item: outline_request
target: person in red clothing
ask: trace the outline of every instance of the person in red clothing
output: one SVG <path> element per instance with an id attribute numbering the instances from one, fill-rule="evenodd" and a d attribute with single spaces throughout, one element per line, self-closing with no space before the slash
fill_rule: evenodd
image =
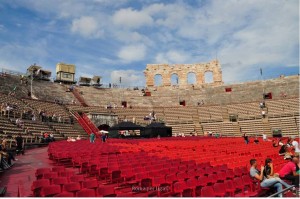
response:
<path id="1" fill-rule="evenodd" d="M 280 178 L 281 178 L 292 181 L 292 184 L 296 186 L 297 187 L 299 187 L 299 173 L 297 173 L 296 168 L 296 164 L 300 163 L 299 162 L 299 153 L 295 153 L 294 157 L 293 157 L 292 161 L 289 162 L 285 165 L 283 167 L 279 172 L 279 174 Z"/>

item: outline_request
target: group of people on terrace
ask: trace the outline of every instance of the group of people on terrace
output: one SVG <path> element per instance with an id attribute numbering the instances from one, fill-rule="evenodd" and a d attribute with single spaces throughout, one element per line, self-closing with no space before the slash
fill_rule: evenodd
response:
<path id="1" fill-rule="evenodd" d="M 250 137 L 246 134 L 248 133 L 244 133 L 243 136 L 243 138 L 246 144 L 249 144 L 250 142 Z M 272 140 L 268 139 L 267 134 L 263 133 L 261 134 L 263 141 L 270 141 Z M 252 141 L 256 144 L 259 144 L 259 138 L 258 140 L 259 135 L 258 134 L 254 136 L 254 141 Z"/>
<path id="2" fill-rule="evenodd" d="M 2 139 L 4 140 L 0 140 L 0 172 L 2 172 L 12 167 L 13 166 L 13 162 L 11 161 L 15 161 L 19 160 L 15 158 L 14 153 L 10 150 L 8 150 L 9 147 L 6 139 Z M 23 138 L 21 134 L 18 134 L 18 135 L 15 139 L 16 153 L 17 155 L 22 154 L 24 155 L 24 142 Z"/>
<path id="3" fill-rule="evenodd" d="M 39 138 L 41 143 L 45 143 L 54 142 L 55 140 L 54 135 L 51 131 L 50 133 L 46 132 L 41 132 L 39 137 L 37 138 Z"/>
<path id="4" fill-rule="evenodd" d="M 56 115 L 56 114 L 51 112 L 47 112 L 43 110 L 39 109 L 39 120 L 40 118 L 42 122 L 53 122 L 64 123 L 64 119 L 60 114 Z"/>
<path id="5" fill-rule="evenodd" d="M 1 107 L 1 111 L 0 115 L 3 116 L 7 116 L 8 118 L 11 114 L 15 114 L 15 110 L 18 108 L 18 104 L 16 103 L 2 103 L 0 109 Z"/>
<path id="6" fill-rule="evenodd" d="M 79 134 L 76 138 L 72 137 L 68 137 L 67 140 L 67 142 L 75 142 L 83 139 L 81 137 Z"/>

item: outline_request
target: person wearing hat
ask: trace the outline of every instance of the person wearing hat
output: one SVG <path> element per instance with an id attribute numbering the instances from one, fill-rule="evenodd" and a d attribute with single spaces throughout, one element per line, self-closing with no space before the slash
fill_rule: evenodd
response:
<path id="1" fill-rule="evenodd" d="M 299 171 L 297 174 L 297 167 L 299 163 L 299 153 L 295 153 L 295 154 L 292 158 L 292 160 L 283 166 L 279 173 L 280 178 L 292 181 L 292 184 L 296 186 L 297 187 L 299 187 Z"/>

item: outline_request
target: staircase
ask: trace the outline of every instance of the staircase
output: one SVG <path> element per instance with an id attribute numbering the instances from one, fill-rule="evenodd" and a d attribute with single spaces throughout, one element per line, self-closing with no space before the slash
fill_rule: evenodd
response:
<path id="1" fill-rule="evenodd" d="M 84 114 L 81 116 L 76 112 L 74 111 L 70 111 L 70 112 L 87 134 L 90 135 L 93 131 L 97 137 L 99 131 L 98 129 L 93 123 L 87 116 L 88 115 Z"/>
<path id="2" fill-rule="evenodd" d="M 71 111 L 70 112 L 80 125 L 88 135 L 90 135 L 92 131 L 89 126 L 85 123 L 83 119 L 77 112 Z"/>
<path id="3" fill-rule="evenodd" d="M 80 103 L 82 106 L 87 107 L 88 106 L 85 101 L 84 99 L 75 87 L 74 87 L 72 91 L 73 94 Z"/>
<path id="4" fill-rule="evenodd" d="M 85 122 L 90 128 L 94 133 L 99 131 L 95 124 L 89 119 L 85 113 L 83 113 L 82 118 Z"/>

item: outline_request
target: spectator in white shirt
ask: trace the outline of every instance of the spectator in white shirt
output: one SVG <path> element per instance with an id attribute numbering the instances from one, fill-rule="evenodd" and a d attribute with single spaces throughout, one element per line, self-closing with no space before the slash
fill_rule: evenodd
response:
<path id="1" fill-rule="evenodd" d="M 295 140 L 295 137 L 292 137 L 292 145 L 294 148 L 296 153 L 299 153 L 300 151 L 299 147 L 299 143 Z"/>
<path id="2" fill-rule="evenodd" d="M 267 136 L 264 132 L 262 135 L 263 139 L 263 141 L 267 141 Z"/>

